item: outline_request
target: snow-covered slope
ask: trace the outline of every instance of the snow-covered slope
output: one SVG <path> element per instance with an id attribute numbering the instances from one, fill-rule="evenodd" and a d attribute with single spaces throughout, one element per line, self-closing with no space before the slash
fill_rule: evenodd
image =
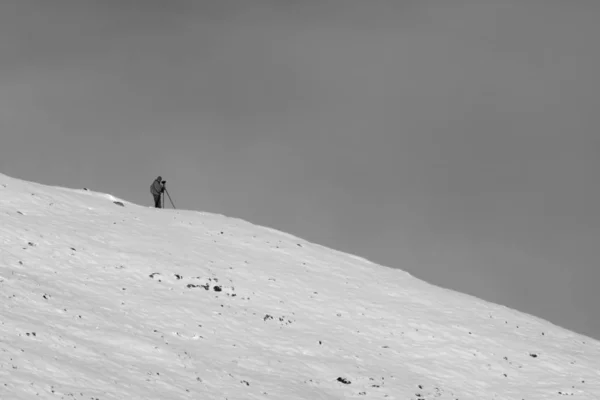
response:
<path id="1" fill-rule="evenodd" d="M 152 209 L 94 192 L 45 186 L 0 176 L 0 399 L 7 399 L 291 399 L 530 399 L 600 399 L 600 343 L 520 312 L 425 283 L 400 270 L 390 269 L 280 232 L 223 216 L 199 212 Z"/>

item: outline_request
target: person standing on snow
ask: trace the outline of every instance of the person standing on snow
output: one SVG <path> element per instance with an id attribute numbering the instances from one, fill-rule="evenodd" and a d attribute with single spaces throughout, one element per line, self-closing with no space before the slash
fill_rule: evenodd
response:
<path id="1" fill-rule="evenodd" d="M 158 176 L 154 181 L 152 185 L 151 186 L 150 191 L 154 198 L 155 206 L 155 208 L 161 208 L 161 194 L 165 191 L 165 187 L 164 185 L 166 181 L 163 181 L 161 176 Z"/>

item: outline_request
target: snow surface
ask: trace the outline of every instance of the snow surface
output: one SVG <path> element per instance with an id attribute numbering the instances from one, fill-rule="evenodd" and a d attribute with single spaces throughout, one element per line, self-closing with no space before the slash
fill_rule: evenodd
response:
<path id="1" fill-rule="evenodd" d="M 198 212 L 153 209 L 97 192 L 45 186 L 0 175 L 0 399 L 290 399 L 453 399 L 600 399 L 600 343 L 526 314 L 423 282 L 400 270 L 383 267 L 357 257 L 332 250 L 281 232 L 224 216 Z"/>

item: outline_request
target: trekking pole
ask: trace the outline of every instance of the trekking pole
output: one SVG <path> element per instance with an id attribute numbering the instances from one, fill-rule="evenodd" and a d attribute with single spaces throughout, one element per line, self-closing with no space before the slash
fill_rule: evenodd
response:
<path id="1" fill-rule="evenodd" d="M 168 191 L 165 188 L 165 193 L 166 193 L 170 201 L 173 208 L 173 209 L 177 209 L 176 208 L 174 204 Z"/>

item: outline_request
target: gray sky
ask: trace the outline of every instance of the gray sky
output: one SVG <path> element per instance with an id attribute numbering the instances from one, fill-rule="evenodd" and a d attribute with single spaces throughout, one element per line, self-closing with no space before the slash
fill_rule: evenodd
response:
<path id="1" fill-rule="evenodd" d="M 0 171 L 11 176 L 52 185 L 86 187 L 150 206 L 149 184 L 159 174 L 166 178 L 175 204 L 181 208 L 221 213 L 280 229 L 411 273 L 431 282 L 531 313 L 568 328 L 600 339 L 600 297 L 595 287 L 600 281 L 600 188 L 600 133 L 600 61 L 600 3 L 596 1 L 449 0 L 429 1 L 371 0 L 290 1 L 278 0 L 52 0 L 4 0 L 0 5 Z"/>

